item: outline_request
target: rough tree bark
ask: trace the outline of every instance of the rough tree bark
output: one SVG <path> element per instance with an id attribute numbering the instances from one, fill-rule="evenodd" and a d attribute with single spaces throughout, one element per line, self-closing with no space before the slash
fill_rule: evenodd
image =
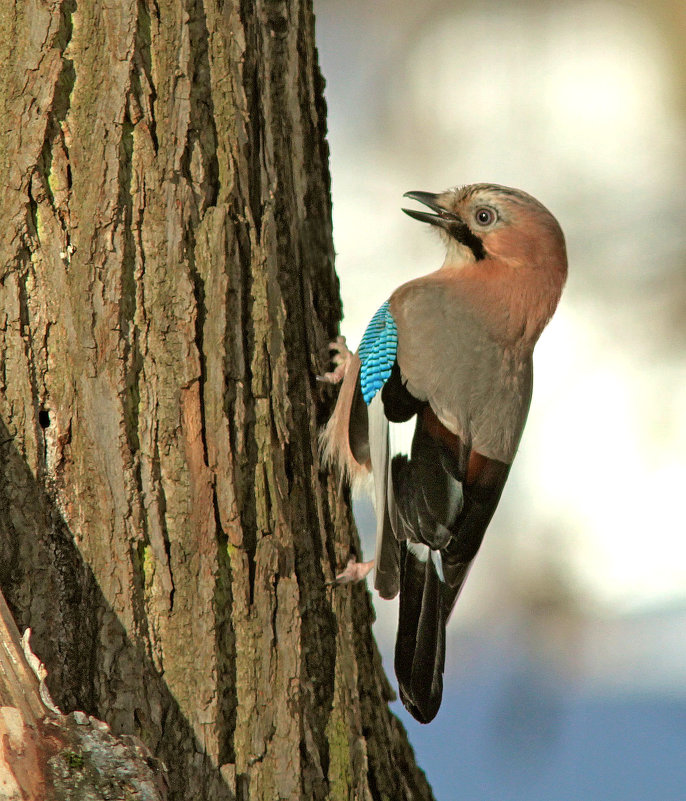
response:
<path id="1" fill-rule="evenodd" d="M 332 589 L 325 584 L 357 545 L 347 500 L 319 466 L 315 437 L 332 399 L 316 382 L 341 313 L 332 250 L 324 102 L 317 64 L 311 0 L 17 0 L 0 8 L 0 99 L 2 103 L 0 229 L 0 583 L 20 628 L 33 627 L 33 648 L 48 668 L 51 693 L 63 711 L 79 709 L 108 721 L 113 731 L 139 735 L 168 766 L 173 799 L 428 799 L 432 796 L 400 726 L 386 706 L 391 694 L 369 629 L 373 611 L 364 587 Z"/>

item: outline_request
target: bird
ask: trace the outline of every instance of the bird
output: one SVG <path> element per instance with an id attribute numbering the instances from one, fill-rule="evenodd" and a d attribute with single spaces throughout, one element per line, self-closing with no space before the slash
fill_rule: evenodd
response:
<path id="1" fill-rule="evenodd" d="M 404 283 L 383 302 L 367 326 L 356 353 L 351 353 L 342 336 L 331 344 L 335 369 L 319 378 L 341 386 L 335 408 L 321 436 L 322 456 L 353 483 L 372 475 L 376 518 L 375 559 L 361 564 L 352 559 L 336 579 L 337 584 L 361 580 L 374 568 L 374 585 L 383 599 L 400 596 L 394 663 L 402 703 L 418 722 L 428 723 L 436 716 L 442 700 L 446 625 L 501 496 L 524 429 L 532 394 L 534 345 L 557 307 L 567 275 L 566 243 L 559 223 L 543 204 L 524 191 L 496 184 L 479 183 L 435 193 L 414 190 L 403 195 L 429 210 L 401 209 L 408 215 L 437 229 L 445 245 L 445 260 L 439 269 Z M 390 430 L 409 421 L 415 425 L 409 454 L 392 450 Z"/>

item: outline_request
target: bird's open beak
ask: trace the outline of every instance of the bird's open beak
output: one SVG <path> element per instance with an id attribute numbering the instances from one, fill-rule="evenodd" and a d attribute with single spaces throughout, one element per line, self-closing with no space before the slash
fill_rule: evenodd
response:
<path id="1" fill-rule="evenodd" d="M 404 196 L 419 202 L 436 212 L 432 214 L 428 212 L 402 208 L 404 212 L 414 219 L 434 225 L 443 229 L 453 238 L 470 249 L 476 261 L 486 258 L 486 253 L 481 239 L 474 234 L 464 219 L 457 214 L 446 209 L 437 202 L 440 195 L 421 191 L 412 191 L 404 194 Z"/>
<path id="2" fill-rule="evenodd" d="M 435 225 L 444 229 L 451 233 L 450 226 L 460 223 L 464 225 L 464 221 L 458 216 L 439 205 L 438 200 L 439 195 L 432 193 L 420 191 L 412 191 L 404 194 L 405 197 L 415 200 L 438 213 L 433 214 L 423 211 L 414 210 L 403 208 L 402 211 L 417 220 Z"/>

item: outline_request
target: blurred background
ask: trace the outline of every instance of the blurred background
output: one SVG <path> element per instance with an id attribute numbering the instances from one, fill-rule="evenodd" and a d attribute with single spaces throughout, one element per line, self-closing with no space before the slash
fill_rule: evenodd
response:
<path id="1" fill-rule="evenodd" d="M 519 187 L 539 198 L 558 218 L 567 235 L 570 275 L 560 308 L 537 347 L 534 399 L 520 450 L 498 510 L 450 624 L 444 702 L 435 722 L 421 727 L 395 703 L 439 801 L 470 799 L 519 801 L 686 800 L 686 170 L 686 5 L 682 0 L 570 2 L 503 0 L 477 3 L 401 0 L 315 0 L 317 36 L 328 101 L 335 239 L 345 318 L 341 330 L 355 348 L 371 315 L 398 284 L 439 267 L 444 253 L 436 235 L 401 212 L 403 192 L 489 181 Z M 391 678 L 397 606 L 375 596 L 377 637 Z M 366 558 L 373 556 L 373 514 L 362 499 L 356 511 Z"/>

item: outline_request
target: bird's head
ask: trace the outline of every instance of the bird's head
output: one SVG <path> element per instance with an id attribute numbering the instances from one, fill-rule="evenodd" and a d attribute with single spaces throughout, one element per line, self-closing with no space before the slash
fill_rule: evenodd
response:
<path id="1" fill-rule="evenodd" d="M 449 190 L 438 194 L 423 192 L 409 192 L 404 195 L 423 204 L 436 213 L 403 209 L 409 216 L 437 227 L 441 232 L 447 247 L 446 264 L 458 267 L 466 263 L 495 260 L 514 267 L 538 267 L 566 272 L 566 258 L 564 236 L 556 219 L 539 201 L 522 191 L 498 185 L 482 183 Z"/>
<path id="2" fill-rule="evenodd" d="M 422 203 L 434 212 L 403 209 L 409 216 L 437 227 L 443 236 L 447 250 L 443 267 L 447 276 L 454 276 L 464 292 L 488 315 L 511 337 L 526 331 L 528 340 L 535 340 L 555 309 L 567 275 L 567 261 L 564 237 L 557 220 L 539 201 L 522 191 L 498 185 L 481 183 L 437 193 L 409 192 L 404 196 Z"/>

